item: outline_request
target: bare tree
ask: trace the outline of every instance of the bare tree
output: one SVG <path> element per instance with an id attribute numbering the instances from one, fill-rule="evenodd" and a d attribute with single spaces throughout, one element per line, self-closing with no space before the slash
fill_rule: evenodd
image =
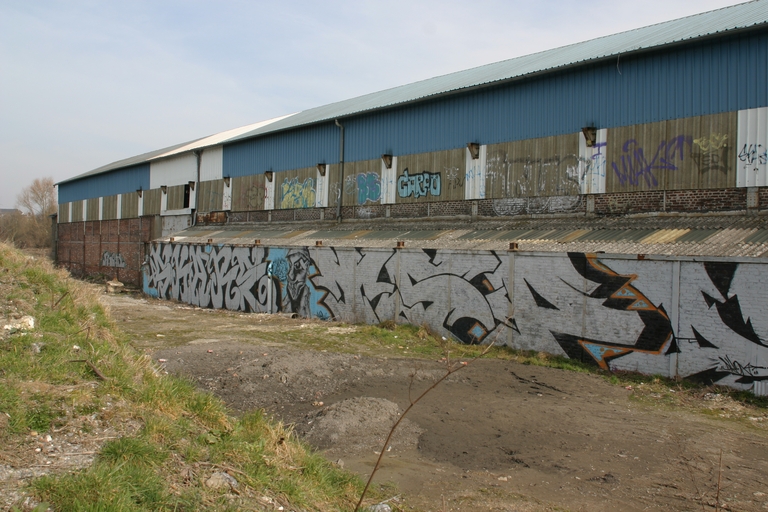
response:
<path id="1" fill-rule="evenodd" d="M 17 196 L 17 207 L 21 209 L 25 214 L 40 218 L 47 218 L 51 214 L 56 212 L 57 204 L 53 178 L 48 177 L 44 178 L 37 178 Z"/>
<path id="2" fill-rule="evenodd" d="M 21 211 L 22 215 L 12 215 L 5 219 L 3 224 L 9 224 L 4 227 L 2 235 L 5 239 L 12 241 L 17 245 L 23 247 L 48 247 L 51 242 L 51 221 L 49 216 L 57 211 L 57 204 L 53 178 L 47 177 L 45 178 L 37 178 L 18 195 L 16 205 Z"/>

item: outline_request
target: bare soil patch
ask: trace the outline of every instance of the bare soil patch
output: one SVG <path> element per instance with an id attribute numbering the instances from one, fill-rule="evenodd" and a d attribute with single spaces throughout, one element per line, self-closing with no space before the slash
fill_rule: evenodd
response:
<path id="1" fill-rule="evenodd" d="M 388 448 L 376 482 L 393 482 L 393 503 L 405 510 L 714 510 L 719 478 L 721 510 L 768 511 L 768 437 L 762 415 L 749 422 L 730 420 L 731 407 L 714 395 L 702 395 L 699 402 L 676 408 L 633 400 L 633 391 L 611 384 L 599 376 L 518 364 L 510 361 L 482 359 L 451 376 L 412 410 Z M 171 373 L 185 375 L 222 398 L 235 412 L 264 408 L 333 460 L 367 479 L 389 428 L 413 398 L 446 372 L 444 361 L 402 357 L 362 348 L 358 354 L 309 349 L 301 343 L 301 332 L 338 337 L 355 332 L 354 326 L 198 309 L 178 304 L 125 295 L 104 297 L 119 325 L 133 337 L 137 347 L 150 353 Z"/>

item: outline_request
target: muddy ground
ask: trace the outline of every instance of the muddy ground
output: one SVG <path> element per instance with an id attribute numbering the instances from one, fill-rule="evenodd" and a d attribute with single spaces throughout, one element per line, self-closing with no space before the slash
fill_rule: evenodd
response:
<path id="1" fill-rule="evenodd" d="M 600 376 L 518 364 L 510 361 L 482 359 L 451 375 L 410 411 L 388 448 L 376 482 L 391 482 L 392 503 L 406 510 L 589 510 L 713 510 L 719 487 L 721 510 L 768 511 L 768 423 L 762 410 L 750 422 L 728 419 L 729 409 L 742 407 L 711 393 L 702 393 L 700 404 L 676 408 L 634 400 L 633 391 L 611 384 Z M 357 327 L 282 317 L 206 310 L 129 295 L 103 296 L 119 326 L 130 334 L 137 349 L 149 352 L 168 372 L 187 376 L 225 400 L 236 413 L 263 408 L 294 427 L 296 433 L 336 462 L 367 478 L 390 426 L 415 397 L 445 373 L 445 361 L 404 357 L 409 347 L 401 347 L 398 355 L 368 348 L 339 352 L 306 347 L 301 336 L 351 337 Z"/>

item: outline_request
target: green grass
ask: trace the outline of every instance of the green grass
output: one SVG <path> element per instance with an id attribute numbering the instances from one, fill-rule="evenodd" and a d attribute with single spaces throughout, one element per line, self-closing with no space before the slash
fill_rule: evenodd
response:
<path id="1" fill-rule="evenodd" d="M 123 434 L 102 444 L 92 466 L 73 472 L 55 472 L 33 481 L 26 493 L 58 510 L 112 511 L 215 510 L 260 509 L 264 495 L 291 508 L 324 511 L 351 509 L 363 488 L 359 479 L 328 462 L 296 440 L 288 429 L 257 411 L 239 418 L 232 417 L 218 397 L 199 391 L 188 381 L 159 374 L 150 359 L 131 348 L 125 336 L 118 332 L 99 303 L 94 288 L 74 280 L 44 262 L 31 260 L 6 245 L 0 245 L 0 296 L 4 296 L 3 312 L 32 315 L 36 320 L 35 329 L 14 334 L 0 342 L 0 413 L 8 419 L 6 428 L 0 431 L 0 464 L 16 458 L 15 450 L 37 436 L 73 425 L 82 437 L 101 435 L 89 421 L 93 417 Z M 239 481 L 238 493 L 209 488 L 203 483 L 215 471 L 226 471 Z"/>

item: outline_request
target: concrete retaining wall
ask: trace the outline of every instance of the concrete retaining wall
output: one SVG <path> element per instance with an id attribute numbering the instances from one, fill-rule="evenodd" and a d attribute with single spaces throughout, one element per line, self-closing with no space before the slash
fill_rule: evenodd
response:
<path id="1" fill-rule="evenodd" d="M 248 247 L 171 244 L 153 244 L 145 270 L 144 290 L 152 295 L 205 307 L 262 312 L 295 312 L 307 317 L 369 323 L 390 320 L 428 326 L 463 343 L 504 343 L 513 347 L 565 355 L 603 368 L 691 378 L 768 394 L 768 317 L 763 317 L 768 305 L 768 262 L 745 259 L 651 257 L 600 254 L 391 249 Z"/>

